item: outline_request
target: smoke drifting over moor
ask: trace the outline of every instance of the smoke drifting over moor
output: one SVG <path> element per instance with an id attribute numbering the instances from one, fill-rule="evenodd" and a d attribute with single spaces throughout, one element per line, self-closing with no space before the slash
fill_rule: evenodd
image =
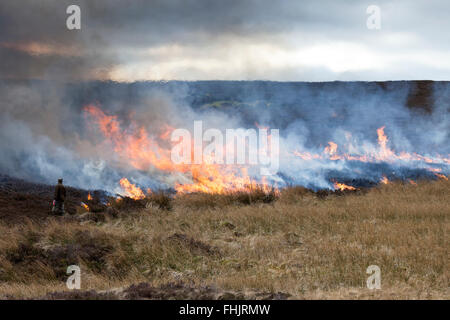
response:
<path id="1" fill-rule="evenodd" d="M 281 186 L 296 184 L 312 188 L 335 188 L 336 181 L 356 186 L 376 184 L 382 180 L 432 178 L 449 174 L 450 85 L 446 82 L 388 82 L 382 83 L 356 82 L 308 83 L 247 82 L 146 82 L 129 84 L 110 82 L 80 82 L 69 84 L 57 84 L 45 81 L 4 81 L 1 85 L 0 172 L 13 176 L 42 183 L 54 183 L 58 177 L 64 177 L 67 184 L 86 189 L 103 189 L 113 193 L 121 192 L 119 181 L 124 177 L 143 188 L 159 189 L 176 188 L 183 185 L 202 184 L 203 178 L 227 184 L 228 180 L 216 176 L 224 174 L 221 168 L 196 171 L 189 168 L 175 168 L 165 160 L 170 159 L 170 132 L 177 127 L 192 130 L 194 121 L 201 120 L 205 129 L 216 128 L 225 133 L 225 129 L 267 127 L 280 130 L 279 170 L 276 176 L 267 177 L 266 184 Z M 257 171 L 249 171 L 249 179 L 262 180 Z M 226 179 L 242 178 L 243 173 L 239 171 Z"/>

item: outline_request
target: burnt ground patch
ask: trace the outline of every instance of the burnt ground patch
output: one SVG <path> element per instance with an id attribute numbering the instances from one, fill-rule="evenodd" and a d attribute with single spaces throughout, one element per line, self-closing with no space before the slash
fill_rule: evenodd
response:
<path id="1" fill-rule="evenodd" d="M 10 177 L 6 175 L 0 174 L 0 221 L 8 223 L 14 223 L 21 222 L 26 218 L 35 221 L 42 221 L 52 216 L 51 211 L 55 186 L 28 182 L 23 180 Z M 67 195 L 65 205 L 66 212 L 72 215 L 76 213 L 76 209 L 82 201 L 86 202 L 88 191 L 70 187 L 66 187 Z M 95 211 L 104 210 L 103 206 L 98 205 L 95 201 L 91 204 Z"/>

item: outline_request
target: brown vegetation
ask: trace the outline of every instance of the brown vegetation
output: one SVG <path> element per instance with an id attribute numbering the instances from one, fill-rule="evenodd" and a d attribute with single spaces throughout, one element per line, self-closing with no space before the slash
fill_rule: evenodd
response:
<path id="1" fill-rule="evenodd" d="M 49 218 L 38 224 L 32 220 L 14 224 L 0 224 L 0 298 L 99 299 L 240 298 L 252 299 L 267 298 L 330 298 L 449 299 L 448 239 L 450 207 L 450 181 L 419 181 L 417 186 L 400 182 L 383 185 L 361 192 L 315 193 L 300 187 L 287 188 L 279 194 L 236 194 L 222 195 L 192 194 L 173 198 L 163 193 L 137 203 L 129 199 L 112 206 L 115 214 L 95 213 L 104 215 L 104 219 L 82 221 L 72 218 Z M 82 271 L 82 291 L 69 292 L 65 285 L 65 269 L 70 264 L 78 264 Z M 367 267 L 374 264 L 381 268 L 381 290 L 366 289 Z"/>

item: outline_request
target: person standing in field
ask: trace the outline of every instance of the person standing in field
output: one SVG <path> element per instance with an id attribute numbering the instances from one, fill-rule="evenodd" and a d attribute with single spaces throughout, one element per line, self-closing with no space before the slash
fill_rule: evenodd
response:
<path id="1" fill-rule="evenodd" d="M 65 203 L 66 194 L 66 190 L 63 184 L 63 179 L 58 179 L 58 183 L 56 186 L 54 196 L 54 201 L 53 210 L 52 208 L 53 213 L 57 215 L 61 215 L 61 216 L 65 214 L 64 201 Z"/>

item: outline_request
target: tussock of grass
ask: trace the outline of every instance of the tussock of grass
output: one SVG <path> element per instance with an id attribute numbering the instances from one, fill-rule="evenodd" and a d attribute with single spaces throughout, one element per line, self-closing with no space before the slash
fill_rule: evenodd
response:
<path id="1" fill-rule="evenodd" d="M 303 188 L 290 188 L 270 198 L 258 192 L 249 195 L 237 194 L 217 195 L 195 194 L 172 197 L 160 194 L 150 201 L 155 205 L 148 205 L 148 198 L 138 207 L 105 222 L 82 224 L 74 220 L 53 219 L 39 225 L 30 221 L 12 227 L 0 224 L 0 297 L 37 297 L 52 292 L 65 290 L 65 264 L 77 262 L 82 269 L 82 289 L 100 291 L 145 282 L 156 288 L 180 279 L 193 287 L 212 286 L 235 292 L 284 292 L 295 298 L 376 298 L 396 299 L 413 298 L 449 298 L 448 239 L 450 209 L 449 205 L 450 181 L 422 181 L 416 185 L 394 183 L 373 188 L 364 193 L 332 194 L 322 197 Z M 366 268 L 373 263 L 381 268 L 382 290 L 371 291 L 366 288 Z"/>

